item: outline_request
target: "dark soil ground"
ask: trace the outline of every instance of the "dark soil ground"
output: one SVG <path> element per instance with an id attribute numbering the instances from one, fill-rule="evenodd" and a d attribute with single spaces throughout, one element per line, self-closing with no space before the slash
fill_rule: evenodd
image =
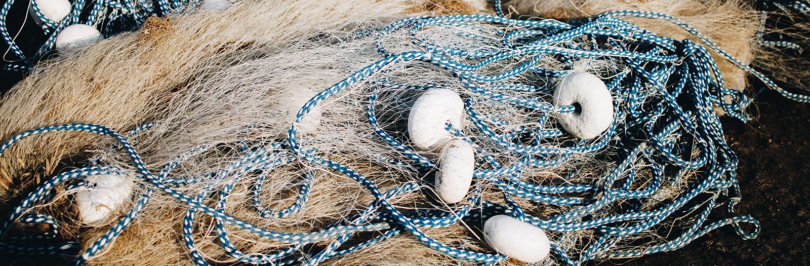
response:
<path id="1" fill-rule="evenodd" d="M 737 214 L 748 214 L 759 220 L 762 228 L 758 238 L 751 240 L 741 240 L 729 226 L 716 230 L 696 240 L 682 249 L 671 252 L 650 255 L 638 259 L 610 261 L 602 264 L 633 265 L 806 265 L 810 264 L 810 201 L 810 144 L 810 104 L 791 101 L 774 92 L 767 92 L 759 97 L 755 107 L 750 110 L 758 118 L 746 124 L 731 118 L 723 118 L 723 125 L 726 139 L 739 158 L 738 178 L 742 193 L 742 202 L 735 207 Z"/>

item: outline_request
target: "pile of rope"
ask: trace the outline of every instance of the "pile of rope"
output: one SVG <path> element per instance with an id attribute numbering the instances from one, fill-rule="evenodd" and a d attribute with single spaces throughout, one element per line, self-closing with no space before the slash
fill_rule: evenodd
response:
<path id="1" fill-rule="evenodd" d="M 758 72 L 737 61 L 685 23 L 665 14 L 618 10 L 578 22 L 512 20 L 499 16 L 476 15 L 408 18 L 381 28 L 361 32 L 338 42 L 374 38 L 381 59 L 318 93 L 300 109 L 285 139 L 267 143 L 247 143 L 239 158 L 208 174 L 191 177 L 177 177 L 171 173 L 184 162 L 218 147 L 205 143 L 182 153 L 157 172 L 147 168 L 138 151 L 130 142 L 131 137 L 150 131 L 150 123 L 122 135 L 101 125 L 73 124 L 46 127 L 21 133 L 0 146 L 0 154 L 25 137 L 57 131 L 84 131 L 113 137 L 131 160 L 136 171 L 96 163 L 55 176 L 25 198 L 0 227 L 3 236 L 15 222 L 48 224 L 53 229 L 44 234 L 25 238 L 4 237 L 0 243 L 1 250 L 24 254 L 74 255 L 82 245 L 74 242 L 33 248 L 29 242 L 35 238 L 53 238 L 58 232 L 54 218 L 36 213 L 34 206 L 50 199 L 54 187 L 89 188 L 83 177 L 102 175 L 134 176 L 145 182 L 138 199 L 122 219 L 75 260 L 76 265 L 86 262 L 114 240 L 137 217 L 157 190 L 167 194 L 188 207 L 183 223 L 183 240 L 195 264 L 208 264 L 194 243 L 193 226 L 198 212 L 214 218 L 220 245 L 231 257 L 245 263 L 286 265 L 299 263 L 309 265 L 346 255 L 407 232 L 427 246 L 455 258 L 487 263 L 505 261 L 505 255 L 463 249 L 434 240 L 422 230 L 461 224 L 481 224 L 492 216 L 506 214 L 547 231 L 552 244 L 551 263 L 575 265 L 592 260 L 633 257 L 674 250 L 721 226 L 731 225 L 742 239 L 756 238 L 760 225 L 752 216 L 734 214 L 734 206 L 741 200 L 736 176 L 737 158 L 726 142 L 714 106 L 745 122 L 750 118 L 742 111 L 751 102 L 743 92 L 724 88 L 721 74 L 706 48 L 689 40 L 680 41 L 658 36 L 619 18 L 629 16 L 671 21 L 697 36 L 705 45 L 792 100 L 808 102 L 810 97 L 784 91 Z M 430 190 L 430 179 L 411 180 L 385 191 L 359 171 L 328 158 L 319 148 L 320 143 L 300 134 L 298 125 L 312 112 L 349 88 L 367 87 L 367 121 L 379 139 L 397 151 L 402 158 L 369 155 L 368 161 L 424 177 L 438 165 L 409 146 L 408 136 L 391 129 L 403 121 L 380 124 L 376 105 L 381 94 L 406 91 L 417 94 L 449 85 L 441 83 L 413 82 L 423 68 L 432 68 L 457 80 L 464 88 L 455 90 L 463 95 L 468 127 L 447 123 L 445 129 L 476 147 L 475 182 L 464 203 L 416 211 L 403 210 L 389 202 L 393 197 Z M 296 162 L 330 170 L 359 182 L 376 200 L 355 215 L 310 233 L 287 233 L 271 231 L 238 219 L 224 212 L 224 207 L 239 178 L 258 176 L 252 189 L 254 208 L 264 219 L 282 218 L 298 213 L 307 202 L 315 174 L 306 174 L 293 205 L 277 212 L 264 208 L 259 197 L 263 181 L 279 166 Z M 556 106 L 548 102 L 555 84 L 571 73 L 589 71 L 603 79 L 613 98 L 613 122 L 607 131 L 592 139 L 580 139 L 557 127 L 555 115 L 580 111 L 577 106 Z M 233 226 L 257 236 L 290 245 L 272 254 L 245 254 L 232 243 L 225 225 Z M 564 182 L 529 182 L 524 175 L 573 163 L 586 157 L 602 163 L 598 176 L 583 178 L 576 169 L 561 173 Z M 411 50 L 393 52 L 388 46 L 392 32 L 410 35 Z M 184 185 L 205 184 L 196 195 L 182 193 Z M 545 216 L 525 210 L 539 206 L 552 211 Z M 723 218 L 709 219 L 709 215 L 724 205 Z M 525 123 L 510 124 L 517 112 L 524 115 Z M 444 33 L 465 41 L 440 42 Z M 504 62 L 513 67 L 491 69 Z M 670 237 L 650 237 L 670 231 Z M 213 207 L 204 202 L 216 197 Z M 742 225 L 751 224 L 753 229 L 747 232 Z M 361 232 L 380 232 L 371 237 Z M 315 243 L 329 241 L 324 248 Z M 491 197 L 493 190 L 502 196 Z"/>

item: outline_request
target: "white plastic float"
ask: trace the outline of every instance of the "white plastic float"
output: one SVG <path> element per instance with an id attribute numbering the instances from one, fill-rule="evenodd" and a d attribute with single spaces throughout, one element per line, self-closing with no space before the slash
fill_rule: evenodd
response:
<path id="1" fill-rule="evenodd" d="M 553 96 L 553 101 L 555 106 L 563 106 L 575 104 L 579 104 L 582 109 L 578 112 L 561 114 L 557 114 L 557 118 L 564 128 L 571 134 L 579 138 L 586 139 L 594 138 L 606 130 L 613 123 L 613 108 L 612 97 L 604 82 L 593 74 L 582 72 L 576 72 L 567 75 L 560 83 Z"/>
<path id="2" fill-rule="evenodd" d="M 418 98 L 410 111 L 408 121 L 408 129 L 411 142 L 417 147 L 423 150 L 434 150 L 440 147 L 447 141 L 453 138 L 451 133 L 446 130 L 445 123 L 448 121 L 456 127 L 460 127 L 464 111 L 464 104 L 458 94 L 448 89 L 437 89 L 428 91 Z"/>
<path id="3" fill-rule="evenodd" d="M 86 180 L 90 185 L 95 184 L 95 187 L 82 190 L 76 193 L 76 203 L 79 209 L 79 216 L 82 223 L 92 226 L 96 226 L 101 225 L 117 214 L 126 203 L 130 200 L 134 186 L 132 181 L 128 178 L 124 176 L 114 175 L 99 175 L 90 177 Z"/>
<path id="4" fill-rule="evenodd" d="M 69 14 L 71 10 L 71 3 L 66 0 L 35 0 L 38 8 L 44 17 L 49 20 L 55 24 L 57 24 Z M 40 17 L 34 12 L 33 5 L 29 5 L 29 12 L 33 19 L 36 24 L 42 26 L 42 22 Z"/>
<path id="5" fill-rule="evenodd" d="M 469 189 L 472 179 L 475 161 L 473 147 L 462 139 L 453 139 L 452 135 L 446 128 L 445 123 L 449 122 L 457 127 L 461 127 L 464 111 L 464 104 L 458 94 L 448 89 L 434 89 L 426 92 L 417 99 L 409 113 L 408 126 L 409 135 L 413 144 L 421 150 L 429 151 L 442 150 L 439 160 L 439 170 L 436 174 L 435 191 L 440 198 L 447 203 L 456 203 L 464 199 Z"/>
<path id="6" fill-rule="evenodd" d="M 461 139 L 454 139 L 445 145 L 439 161 L 440 171 L 436 173 L 436 179 L 435 190 L 439 197 L 447 203 L 456 203 L 464 199 L 470 187 L 473 175 L 475 159 L 472 145 Z"/>
<path id="7" fill-rule="evenodd" d="M 70 49 L 79 48 L 91 45 L 103 39 L 100 32 L 95 27 L 83 24 L 75 24 L 67 27 L 60 32 L 56 39 L 56 49 Z"/>
<path id="8" fill-rule="evenodd" d="M 544 231 L 537 227 L 506 215 L 497 215 L 490 218 L 485 222 L 484 229 L 484 237 L 489 246 L 490 246 L 498 252 L 509 257 L 528 263 L 533 263 L 541 261 L 547 257 L 550 251 L 550 243 Z"/>

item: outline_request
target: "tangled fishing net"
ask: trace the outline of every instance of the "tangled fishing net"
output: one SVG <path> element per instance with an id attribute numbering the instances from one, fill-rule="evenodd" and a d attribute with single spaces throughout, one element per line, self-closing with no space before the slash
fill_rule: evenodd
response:
<path id="1" fill-rule="evenodd" d="M 159 15 L 178 14 L 200 7 L 207 10 L 220 10 L 227 7 L 230 3 L 226 0 L 190 1 L 172 0 L 146 1 L 89 1 L 81 0 L 70 2 L 66 0 L 30 1 L 27 9 L 33 19 L 47 37 L 43 44 L 32 54 L 27 55 L 15 41 L 17 36 L 8 30 L 7 19 L 15 0 L 7 0 L 0 8 L 0 35 L 9 46 L 3 57 L 9 52 L 18 58 L 14 62 L 2 65 L 4 70 L 26 72 L 31 71 L 36 63 L 47 58 L 49 53 L 55 48 L 65 48 L 86 46 L 119 33 L 140 28 L 147 22 L 149 17 Z"/>
<path id="2" fill-rule="evenodd" d="M 715 53 L 789 98 L 808 102 L 807 97 L 782 90 L 765 77 L 728 54 L 681 20 L 658 12 L 615 11 L 576 21 L 516 20 L 502 16 L 474 15 L 405 18 L 378 28 L 368 29 L 373 23 L 329 30 L 275 47 L 246 44 L 233 51 L 248 50 L 215 69 L 185 82 L 143 115 L 154 120 L 122 134 L 100 124 L 69 124 L 45 127 L 21 133 L 0 146 L 0 154 L 27 137 L 59 131 L 82 131 L 108 136 L 97 144 L 87 165 L 57 175 L 29 194 L 0 227 L 1 249 L 15 253 L 71 255 L 81 252 L 73 264 L 119 262 L 101 255 L 110 251 L 118 258 L 162 253 L 152 264 L 191 262 L 202 265 L 214 262 L 286 265 L 351 262 L 379 263 L 450 264 L 460 260 L 488 263 L 515 262 L 487 246 L 484 225 L 493 216 L 506 215 L 543 230 L 550 240 L 551 256 L 538 263 L 578 265 L 591 260 L 633 257 L 674 250 L 715 229 L 729 224 L 742 239 L 755 238 L 760 224 L 750 216 L 735 214 L 734 205 L 741 200 L 735 172 L 738 160 L 725 141 L 715 106 L 736 119 L 749 120 L 743 110 L 751 102 L 742 91 L 728 89 L 711 53 Z M 463 98 L 463 119 L 438 125 L 437 130 L 474 148 L 473 181 L 462 202 L 446 203 L 435 189 L 442 164 L 441 149 L 418 149 L 409 130 L 409 115 L 420 97 L 437 90 L 449 90 Z M 610 93 L 612 111 L 607 128 L 583 139 L 563 125 L 562 117 L 588 114 L 587 104 L 555 104 L 554 95 L 566 78 L 584 73 L 596 76 Z M 120 203 L 79 210 L 82 217 L 68 222 L 48 201 L 84 197 L 94 191 L 109 191 L 104 179 L 115 180 L 115 187 L 133 187 L 132 193 L 106 193 L 122 199 Z M 646 18 L 674 24 L 696 36 L 702 43 L 659 36 L 626 21 L 623 17 Z M 66 223 L 96 226 L 80 242 L 35 245 L 40 238 L 55 238 Z M 36 235 L 34 230 L 8 233 L 14 224 L 46 224 L 49 229 Z M 84 214 L 102 209 L 112 214 L 87 221 Z"/>

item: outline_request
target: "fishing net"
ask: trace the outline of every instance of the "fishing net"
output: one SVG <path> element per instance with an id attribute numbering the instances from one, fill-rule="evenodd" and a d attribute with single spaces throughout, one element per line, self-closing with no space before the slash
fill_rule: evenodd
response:
<path id="1" fill-rule="evenodd" d="M 615 11 L 580 20 L 514 20 L 503 16 L 477 15 L 405 18 L 375 29 L 376 21 L 323 29 L 277 46 L 246 43 L 226 52 L 228 60 L 180 84 L 176 90 L 155 95 L 156 103 L 141 114 L 152 121 L 121 134 L 101 124 L 73 124 L 45 127 L 21 133 L 0 147 L 2 153 L 26 137 L 60 131 L 83 131 L 108 136 L 93 144 L 87 165 L 56 175 L 27 196 L 0 228 L 3 250 L 24 254 L 80 255 L 74 263 L 194 263 L 204 265 L 212 262 L 264 264 L 372 263 L 453 264 L 459 261 L 517 263 L 487 246 L 482 230 L 489 217 L 507 215 L 546 231 L 551 243 L 551 256 L 541 264 L 581 264 L 589 261 L 633 257 L 674 250 L 715 229 L 729 224 L 742 239 L 755 238 L 760 224 L 750 216 L 736 214 L 733 206 L 741 200 L 735 174 L 738 160 L 725 141 L 715 107 L 744 122 L 750 118 L 742 111 L 751 101 L 742 91 L 728 89 L 713 52 L 791 99 L 807 102 L 808 97 L 784 91 L 744 63 L 735 59 L 683 21 L 657 12 Z M 441 151 L 417 149 L 408 130 L 409 115 L 417 99 L 434 90 L 451 90 L 463 99 L 464 120 L 444 124 L 438 129 L 474 147 L 475 161 L 472 184 L 463 201 L 449 205 L 436 196 L 435 185 Z M 592 138 L 578 138 L 561 124 L 562 115 L 583 113 L 584 105 L 554 105 L 553 95 L 565 78 L 580 73 L 595 74 L 611 93 L 613 111 L 608 129 Z M 75 198 L 103 187 L 102 180 L 114 176 L 135 188 L 119 207 L 108 206 L 116 215 L 84 231 L 81 241 L 37 246 L 33 239 L 53 238 L 64 225 L 87 223 L 58 216 L 64 209 L 43 207 L 58 199 Z M 621 18 L 650 19 L 675 25 L 697 37 L 698 42 L 661 37 Z M 49 229 L 39 234 L 6 234 L 13 224 L 46 224 Z"/>
<path id="2" fill-rule="evenodd" d="M 57 44 L 60 34 L 70 26 L 83 25 L 97 29 L 99 37 L 106 38 L 127 31 L 138 29 L 143 26 L 151 16 L 165 16 L 171 14 L 177 14 L 200 8 L 208 10 L 220 10 L 231 4 L 226 0 L 219 1 L 211 0 L 205 2 L 197 0 L 187 1 L 175 0 L 143 1 L 139 0 L 127 1 L 89 1 L 81 0 L 72 2 L 66 1 L 44 1 L 44 6 L 38 1 L 29 1 L 27 10 L 46 36 L 46 40 L 31 54 L 26 55 L 23 49 L 15 42 L 17 35 L 10 32 L 7 26 L 7 19 L 15 1 L 11 0 L 4 2 L 0 10 L 0 35 L 9 46 L 9 51 L 5 51 L 4 56 L 10 51 L 14 58 L 12 63 L 2 65 L 4 70 L 26 72 L 31 71 L 38 61 L 48 58 L 48 54 L 52 51 Z"/>

